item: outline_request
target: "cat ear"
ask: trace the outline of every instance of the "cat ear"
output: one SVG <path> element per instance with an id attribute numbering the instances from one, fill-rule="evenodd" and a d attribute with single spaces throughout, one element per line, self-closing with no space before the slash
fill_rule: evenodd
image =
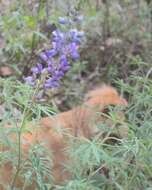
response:
<path id="1" fill-rule="evenodd" d="M 90 100 L 90 99 L 95 97 L 101 94 L 98 93 L 102 91 L 103 93 L 104 89 L 105 88 L 108 86 L 104 84 L 101 85 L 97 87 L 97 86 L 91 90 L 85 95 L 84 100 L 85 101 Z"/>

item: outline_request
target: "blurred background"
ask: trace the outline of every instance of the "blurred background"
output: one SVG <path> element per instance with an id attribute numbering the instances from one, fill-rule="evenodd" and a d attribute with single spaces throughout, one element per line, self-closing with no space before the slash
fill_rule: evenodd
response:
<path id="1" fill-rule="evenodd" d="M 17 1 L 19 0 L 0 0 L 0 58 L 0 75 L 5 78 L 10 76 L 18 80 L 22 80 L 24 76 L 28 76 L 32 67 L 37 63 L 39 53 L 48 48 L 50 44 L 52 31 L 58 26 L 58 17 L 68 16 L 69 13 L 73 11 L 80 15 L 83 15 L 83 21 L 81 26 L 76 26 L 85 32 L 85 39 L 80 49 L 81 58 L 78 62 L 73 64 L 70 70 L 65 76 L 60 89 L 55 92 L 55 101 L 58 106 L 62 110 L 69 108 L 74 104 L 73 101 L 77 104 L 87 90 L 99 85 L 106 83 L 115 85 L 115 81 L 131 84 L 130 77 L 135 76 L 139 77 L 145 75 L 152 67 L 152 2 L 148 0 L 94 0 L 25 0 Z"/>

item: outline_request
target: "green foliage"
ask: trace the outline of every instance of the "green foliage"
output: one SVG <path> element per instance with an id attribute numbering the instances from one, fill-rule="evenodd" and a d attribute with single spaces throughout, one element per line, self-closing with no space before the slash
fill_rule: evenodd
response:
<path id="1" fill-rule="evenodd" d="M 47 157 L 52 153 L 47 153 L 42 145 L 36 145 L 29 150 L 29 155 L 28 160 L 24 158 L 21 146 L 22 134 L 26 132 L 31 130 L 26 127 L 26 123 L 29 123 L 29 121 L 32 118 L 36 120 L 40 118 L 43 113 L 50 115 L 50 108 L 45 107 L 39 103 L 35 102 L 34 98 L 37 93 L 35 89 L 35 91 L 29 86 L 13 80 L 9 79 L 8 80 L 0 79 L 0 96 L 1 106 L 4 110 L 4 114 L 1 121 L 0 126 L 0 147 L 10 147 L 9 151 L 3 151 L 3 148 L 0 152 L 0 164 L 1 166 L 9 161 L 12 162 L 15 169 L 14 178 L 10 186 L 12 190 L 15 180 L 16 176 L 20 175 L 25 181 L 24 186 L 30 185 L 33 180 L 33 176 L 35 176 L 35 180 L 39 189 L 46 189 L 47 183 L 46 185 L 45 179 L 46 173 L 49 180 L 52 181 L 52 177 L 50 169 L 52 162 L 50 159 L 51 156 Z M 7 128 L 3 127 L 10 122 L 13 127 Z M 10 137 L 15 134 L 16 136 L 16 141 Z"/>
<path id="2" fill-rule="evenodd" d="M 14 168 L 14 180 L 16 175 L 20 175 L 25 181 L 24 187 L 31 184 L 33 177 L 37 185 L 37 189 L 44 190 L 54 189 L 59 190 L 136 190 L 141 189 L 150 190 L 152 186 L 152 145 L 151 141 L 152 131 L 152 71 L 151 62 L 152 58 L 151 51 L 151 4 L 143 0 L 139 1 L 123 0 L 105 1 L 79 0 L 65 1 L 61 0 L 55 1 L 44 0 L 22 1 L 12 0 L 9 5 L 0 7 L 1 14 L 0 21 L 0 40 L 3 39 L 5 45 L 0 49 L 1 65 L 6 65 L 15 68 L 15 77 L 0 79 L 0 144 L 10 148 L 8 151 L 0 151 L 0 168 L 8 161 L 12 161 Z M 59 186 L 53 184 L 52 171 L 49 170 L 53 163 L 50 159 L 52 152 L 48 153 L 41 144 L 37 144 L 30 149 L 29 158 L 25 161 L 21 147 L 22 134 L 27 131 L 26 124 L 33 120 L 37 121 L 44 115 L 48 115 L 53 114 L 56 109 L 55 104 L 59 102 L 59 109 L 64 110 L 75 105 L 83 98 L 85 92 L 90 88 L 104 82 L 108 82 L 119 88 L 121 92 L 125 95 L 129 103 L 125 111 L 126 119 L 124 122 L 118 121 L 115 115 L 115 109 L 112 109 L 107 117 L 111 119 L 115 126 L 123 127 L 127 126 L 129 130 L 129 134 L 127 139 L 118 139 L 117 137 L 110 139 L 106 136 L 101 139 L 98 135 L 91 139 L 79 138 L 71 138 L 70 146 L 65 150 L 69 155 L 71 159 L 71 163 L 64 168 L 72 173 L 72 179 Z M 50 30 L 49 25 L 53 23 L 57 24 L 57 17 L 67 14 L 71 7 L 76 9 L 85 16 L 83 28 L 87 34 L 87 41 L 84 47 L 81 51 L 82 60 L 74 65 L 63 82 L 63 86 L 54 98 L 50 92 L 46 95 L 48 96 L 47 103 L 39 102 L 35 98 L 37 91 L 19 81 L 23 74 L 25 68 L 30 69 L 36 62 L 36 54 L 49 46 L 49 38 Z M 107 133 L 108 126 L 101 123 L 98 127 L 102 131 Z M 11 139 L 10 135 L 15 133 L 18 138 L 16 142 Z M 14 127 L 5 129 L 5 124 L 9 122 Z M 49 182 L 46 183 L 44 176 L 48 176 Z M 5 189 L 12 189 L 13 183 Z M 105 140 L 111 140 L 109 144 Z M 24 75 L 28 75 L 25 71 Z"/>

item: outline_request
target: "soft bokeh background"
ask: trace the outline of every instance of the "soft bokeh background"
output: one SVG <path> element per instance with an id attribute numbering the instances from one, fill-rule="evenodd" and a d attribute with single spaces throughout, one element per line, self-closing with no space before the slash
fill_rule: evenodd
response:
<path id="1" fill-rule="evenodd" d="M 23 111 L 26 106 L 30 96 L 33 93 L 31 89 L 24 85 L 23 77 L 29 75 L 33 66 L 37 63 L 39 53 L 48 48 L 50 44 L 51 33 L 58 24 L 58 16 L 64 17 L 68 15 L 69 11 L 73 10 L 84 16 L 82 24 L 79 28 L 85 32 L 85 39 L 80 49 L 81 58 L 78 62 L 72 63 L 72 67 L 63 79 L 60 88 L 52 90 L 46 92 L 42 102 L 37 102 L 31 109 L 27 119 L 35 118 L 52 113 L 52 111 L 58 112 L 67 110 L 72 107 L 79 104 L 88 90 L 101 85 L 102 83 L 111 84 L 117 88 L 121 94 L 125 96 L 129 103 L 126 113 L 127 120 L 126 123 L 130 130 L 128 141 L 125 141 L 120 145 L 106 147 L 102 146 L 102 157 L 99 151 L 98 143 L 94 142 L 93 146 L 86 142 L 80 142 L 75 146 L 80 145 L 76 154 L 71 147 L 71 155 L 79 159 L 75 165 L 75 180 L 58 189 L 74 190 L 94 190 L 98 189 L 119 190 L 152 190 L 152 157 L 151 153 L 152 147 L 151 139 L 152 131 L 152 49 L 152 2 L 149 0 L 20 0 L 0 0 L 0 95 L 0 113 L 1 125 L 10 119 L 17 121 L 23 117 Z M 92 170 L 93 166 L 98 167 L 100 161 L 110 168 L 110 178 L 105 175 L 101 176 L 94 176 L 96 181 L 94 179 L 86 177 L 82 170 L 88 168 Z M 4 156 L 0 152 L 0 160 L 7 160 L 10 155 Z M 5 137 L 0 143 L 6 142 Z M 88 150 L 85 155 L 83 155 L 84 150 Z M 80 167 L 82 159 L 84 165 Z M 44 189 L 41 183 L 40 189 Z"/>

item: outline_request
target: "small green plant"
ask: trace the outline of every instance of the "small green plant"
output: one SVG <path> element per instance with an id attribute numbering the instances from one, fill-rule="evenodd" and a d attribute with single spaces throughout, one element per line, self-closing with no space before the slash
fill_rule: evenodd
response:
<path id="1" fill-rule="evenodd" d="M 29 157 L 25 159 L 24 153 L 22 150 L 21 145 L 23 142 L 22 135 L 31 129 L 26 127 L 26 123 L 28 123 L 33 118 L 35 121 L 40 118 L 43 113 L 48 114 L 55 112 L 49 108 L 45 107 L 39 103 L 35 101 L 34 97 L 37 89 L 34 90 L 29 86 L 16 81 L 9 80 L 5 80 L 1 79 L 0 82 L 0 89 L 1 99 L 0 97 L 1 105 L 4 110 L 4 114 L 2 120 L 0 124 L 0 147 L 10 147 L 8 151 L 0 151 L 0 162 L 1 168 L 3 164 L 8 162 L 12 162 L 14 169 L 14 176 L 10 186 L 11 189 L 15 189 L 14 188 L 15 183 L 18 176 L 22 176 L 22 178 L 26 180 L 24 186 L 28 185 L 32 182 L 31 180 L 31 176 L 35 176 L 35 179 L 38 183 L 39 189 L 45 189 L 45 181 L 44 177 L 46 173 L 51 182 L 51 171 L 48 171 L 48 167 L 53 164 L 51 160 L 50 161 L 51 156 L 46 153 L 42 145 L 38 145 L 32 148 L 29 152 Z M 16 141 L 10 138 L 12 135 L 16 135 Z M 9 128 L 4 127 L 10 123 L 13 127 Z"/>

